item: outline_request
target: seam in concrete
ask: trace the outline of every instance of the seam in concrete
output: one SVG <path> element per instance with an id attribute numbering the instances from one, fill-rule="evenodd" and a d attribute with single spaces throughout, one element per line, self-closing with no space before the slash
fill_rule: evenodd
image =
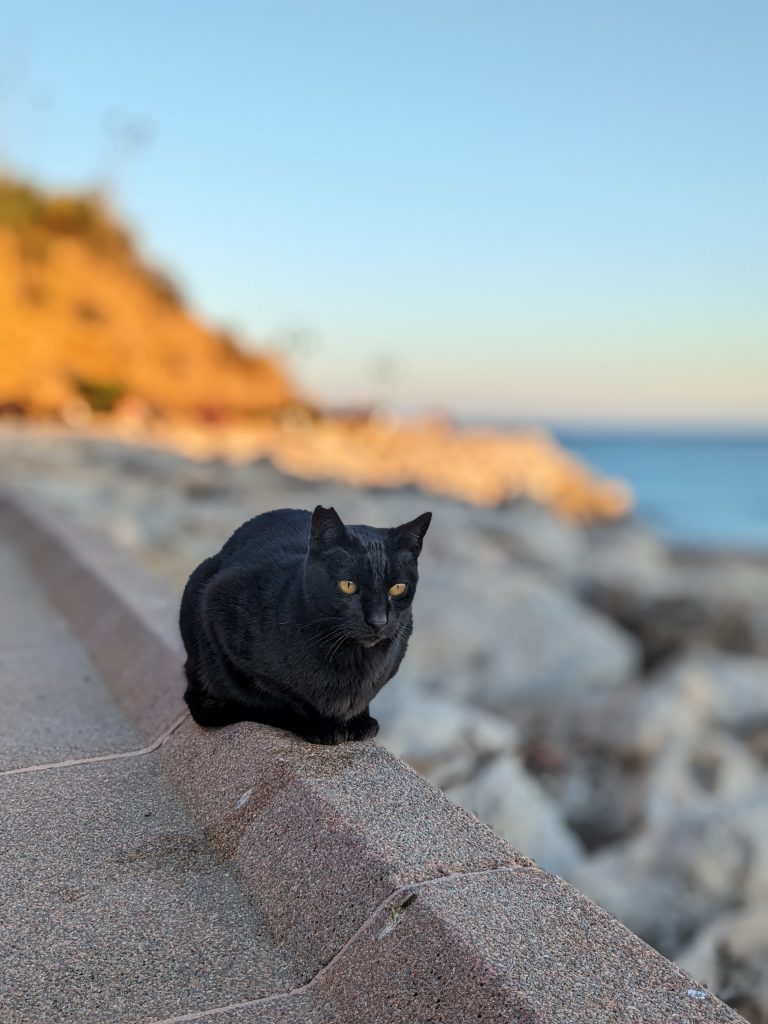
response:
<path id="1" fill-rule="evenodd" d="M 414 895 L 424 888 L 438 886 L 447 881 L 458 878 L 471 878 L 488 877 L 502 873 L 536 872 L 543 873 L 543 869 L 536 866 L 521 865 L 517 866 L 503 865 L 496 868 L 471 871 L 455 871 L 398 887 L 377 905 L 355 932 L 337 951 L 328 963 L 323 966 L 308 982 L 285 991 L 247 1000 L 167 1018 L 152 1020 L 146 1024 L 184 1024 L 221 1015 L 228 1012 L 256 1007 L 296 996 L 310 991 L 330 972 L 345 953 L 372 925 L 382 912 L 400 901 Z"/>
<path id="2" fill-rule="evenodd" d="M 38 764 L 0 771 L 0 777 L 16 775 L 102 762 L 124 759 L 148 755 L 161 747 L 189 716 L 189 711 L 182 714 L 179 718 L 148 746 L 138 749 L 124 752 L 99 755 L 91 757 L 67 759 L 62 761 Z"/>

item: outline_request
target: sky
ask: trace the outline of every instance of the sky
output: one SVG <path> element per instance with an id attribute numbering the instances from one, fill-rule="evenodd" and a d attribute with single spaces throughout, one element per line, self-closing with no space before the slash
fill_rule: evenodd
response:
<path id="1" fill-rule="evenodd" d="M 301 385 L 324 402 L 449 410 L 465 416 L 565 424 L 768 425 L 768 3 L 735 1 L 564 2 L 259 0 L 165 0 L 93 3 L 0 0 L 0 163 L 53 187 L 99 186 L 137 232 L 143 251 L 175 276 L 200 315 L 248 340 L 290 352 Z"/>

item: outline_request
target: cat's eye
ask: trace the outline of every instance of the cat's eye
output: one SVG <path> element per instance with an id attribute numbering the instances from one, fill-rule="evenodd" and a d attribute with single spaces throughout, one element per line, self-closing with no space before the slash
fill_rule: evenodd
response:
<path id="1" fill-rule="evenodd" d="M 358 589 L 357 584 L 351 580 L 340 580 L 338 585 L 342 592 L 349 595 L 355 594 Z"/>
<path id="2" fill-rule="evenodd" d="M 399 597 L 403 596 L 406 592 L 408 588 L 408 583 L 396 583 L 389 588 L 389 594 L 394 597 Z"/>

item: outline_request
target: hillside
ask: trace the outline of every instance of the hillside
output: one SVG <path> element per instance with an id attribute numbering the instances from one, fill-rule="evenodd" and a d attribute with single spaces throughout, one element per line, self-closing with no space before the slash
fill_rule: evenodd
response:
<path id="1" fill-rule="evenodd" d="M 244 353 L 228 337 L 210 330 L 192 316 L 169 279 L 142 261 L 132 241 L 96 196 L 49 195 L 22 183 L 0 179 L 0 413 L 9 413 L 37 430 L 79 429 L 94 434 L 173 449 L 201 459 L 216 457 L 245 462 L 265 458 L 293 477 L 342 481 L 360 487 L 416 488 L 478 505 L 496 505 L 524 497 L 554 509 L 563 518 L 585 522 L 624 515 L 632 504 L 628 489 L 618 482 L 601 479 L 542 431 L 461 429 L 445 420 L 399 420 L 367 414 L 339 417 L 306 406 L 275 357 Z M 294 415 L 272 415 L 291 409 Z"/>
<path id="2" fill-rule="evenodd" d="M 269 356 L 244 354 L 227 336 L 213 332 L 190 314 L 168 278 L 144 264 L 126 231 L 117 225 L 101 201 L 91 196 L 48 195 L 29 186 L 5 179 L 0 185 L 0 405 L 35 415 L 72 415 L 85 405 L 104 413 L 128 400 L 155 413 L 188 413 L 214 418 L 223 412 L 248 415 L 278 409 L 295 400 L 297 395 L 279 363 Z"/>

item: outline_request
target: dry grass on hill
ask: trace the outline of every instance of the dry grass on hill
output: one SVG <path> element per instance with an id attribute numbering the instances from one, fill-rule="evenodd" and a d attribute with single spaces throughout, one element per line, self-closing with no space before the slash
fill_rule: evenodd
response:
<path id="1" fill-rule="evenodd" d="M 34 414 L 71 416 L 83 403 L 97 411 L 109 411 L 127 397 L 161 413 L 191 413 L 214 416 L 223 410 L 244 415 L 283 408 L 298 398 L 284 371 L 273 357 L 245 354 L 228 338 L 201 325 L 189 314 L 170 280 L 142 263 L 128 234 L 115 223 L 97 197 L 49 196 L 24 184 L 0 181 L 0 404 Z"/>

